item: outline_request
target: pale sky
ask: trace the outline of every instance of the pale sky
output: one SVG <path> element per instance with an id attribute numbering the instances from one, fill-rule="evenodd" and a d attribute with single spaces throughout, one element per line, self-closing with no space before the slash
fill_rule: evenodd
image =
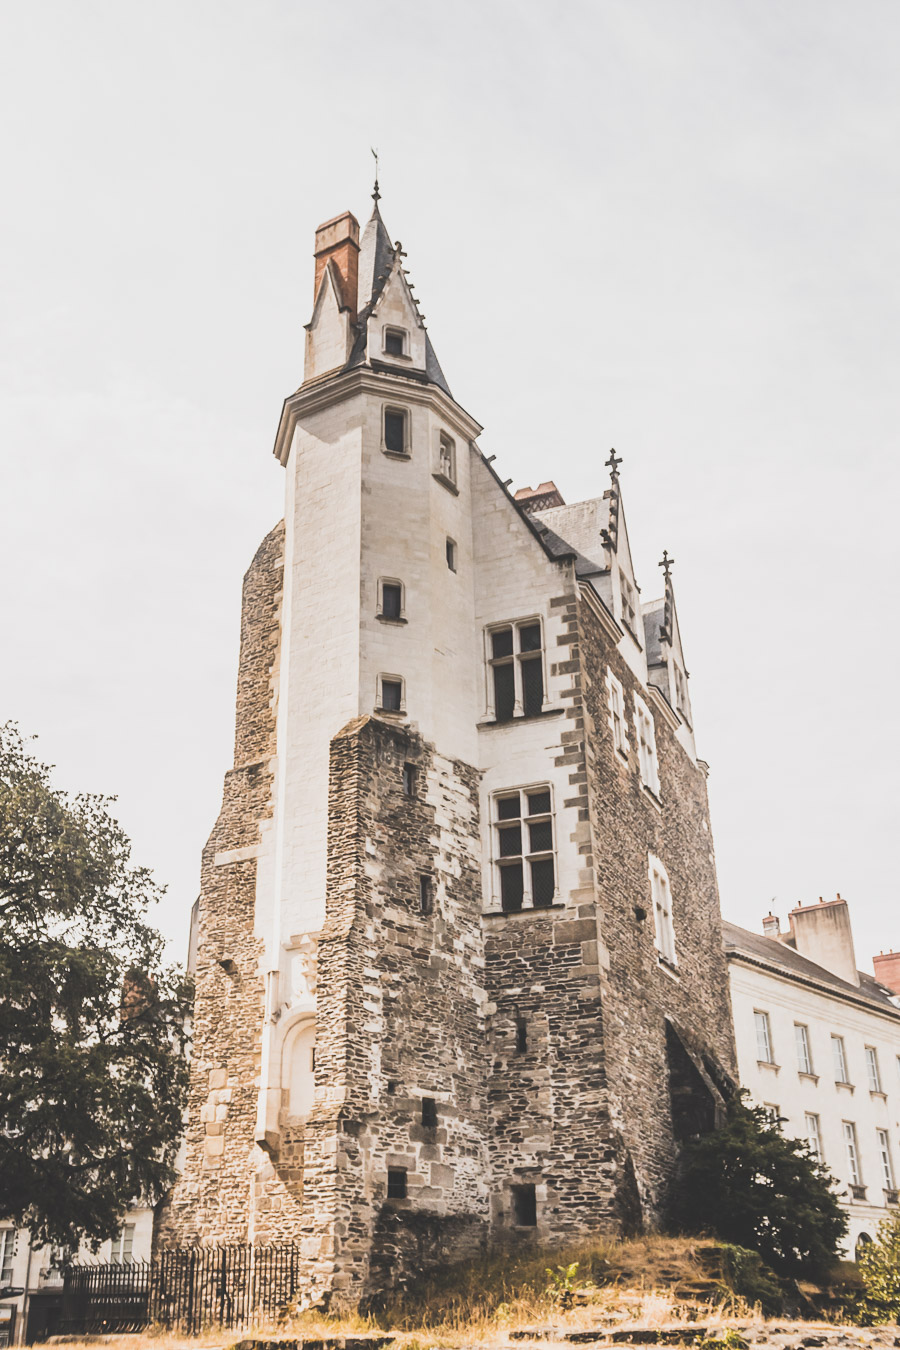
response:
<path id="1" fill-rule="evenodd" d="M 203 844 L 216 816 L 232 745 L 241 577 L 261 538 L 282 513 L 283 473 L 271 453 L 282 400 L 302 379 L 302 324 L 310 317 L 314 226 L 345 209 L 368 216 L 373 144 L 381 152 L 382 215 L 401 241 L 435 347 L 456 399 L 486 427 L 480 444 L 517 488 L 552 476 L 569 502 L 603 492 L 609 447 L 621 453 L 624 502 L 644 600 L 658 594 L 661 549 L 671 552 L 700 753 L 706 759 L 724 915 L 756 930 L 773 897 L 777 912 L 839 892 L 851 901 L 859 964 L 900 941 L 896 871 L 898 702 L 886 678 L 899 668 L 897 431 L 900 424 L 900 6 L 892 0 L 492 0 L 313 3 L 303 0 L 0 0 L 0 106 L 4 208 L 0 217 L 0 634 L 0 717 L 17 719 L 67 788 L 112 793 L 139 860 L 170 888 L 156 918 L 182 958 Z"/>

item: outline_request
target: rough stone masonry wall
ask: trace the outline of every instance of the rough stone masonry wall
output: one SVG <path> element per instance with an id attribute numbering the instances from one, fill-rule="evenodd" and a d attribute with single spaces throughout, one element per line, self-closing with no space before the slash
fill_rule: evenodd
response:
<path id="1" fill-rule="evenodd" d="M 601 977 L 588 804 L 578 639 L 578 611 L 574 593 L 550 601 L 564 624 L 550 676 L 569 677 L 559 696 L 566 715 L 552 762 L 567 771 L 568 794 L 557 808 L 557 826 L 575 811 L 575 829 L 557 839 L 557 850 L 576 850 L 580 859 L 579 890 L 564 896 L 552 909 L 486 916 L 487 985 L 491 1004 L 492 1067 L 489 1088 L 493 1185 L 493 1235 L 496 1242 L 527 1239 L 530 1230 L 515 1227 L 511 1201 L 512 1185 L 535 1184 L 538 1223 L 529 1235 L 547 1242 L 623 1226 L 629 1204 L 622 1148 L 610 1123 L 604 1056 Z M 525 1047 L 518 1048 L 517 1033 L 522 1025 Z"/>
<path id="2" fill-rule="evenodd" d="M 734 1076 L 735 1056 L 704 768 L 693 763 L 658 710 L 654 715 L 660 784 L 659 803 L 641 785 L 633 723 L 634 693 L 647 696 L 586 603 L 580 605 L 580 652 L 590 806 L 602 938 L 610 959 L 603 981 L 604 1041 L 613 1122 L 625 1143 L 645 1215 L 651 1223 L 662 1217 L 676 1154 L 669 1094 L 666 1017 L 673 1019 L 700 1058 Z M 670 880 L 678 964 L 675 973 L 662 966 L 656 954 L 647 860 L 651 852 L 663 862 Z M 629 725 L 629 751 L 627 764 L 613 747 L 605 682 L 607 665 L 623 684 Z"/>
<path id="3" fill-rule="evenodd" d="M 477 774 L 467 766 L 440 758 L 411 729 L 370 717 L 351 722 L 332 743 L 326 922 L 320 938 L 315 1108 L 307 1122 L 303 1243 L 311 1285 L 336 1304 L 351 1305 L 379 1293 L 404 1272 L 472 1255 L 486 1241 L 488 1209 L 484 1124 L 485 1041 Z M 387 1198 L 389 1168 L 406 1169 L 408 1198 Z M 420 913 L 420 879 L 431 880 L 433 912 Z M 403 794 L 403 764 L 416 767 L 416 796 Z M 422 1098 L 435 1100 L 437 1123 L 422 1123 Z"/>
<path id="4" fill-rule="evenodd" d="M 156 1245 L 168 1246 L 207 1240 L 244 1241 L 252 1239 L 252 1188 L 273 1169 L 254 1141 L 264 989 L 259 968 L 261 942 L 253 932 L 260 823 L 272 815 L 272 763 L 275 753 L 274 676 L 278 652 L 284 529 L 282 521 L 264 539 L 244 579 L 237 699 L 234 767 L 226 774 L 222 807 L 202 858 L 190 1095 L 183 1172 L 163 1206 L 157 1222 Z M 291 1206 L 292 1198 L 282 1185 L 278 1205 Z"/>

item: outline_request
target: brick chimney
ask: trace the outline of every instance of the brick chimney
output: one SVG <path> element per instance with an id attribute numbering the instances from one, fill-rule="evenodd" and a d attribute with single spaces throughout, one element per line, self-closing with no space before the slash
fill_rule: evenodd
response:
<path id="1" fill-rule="evenodd" d="M 859 979 L 847 902 L 838 895 L 834 901 L 825 902 L 820 898 L 818 905 L 795 908 L 789 915 L 792 942 L 798 953 L 849 983 L 859 986 Z"/>
<path id="2" fill-rule="evenodd" d="M 773 939 L 778 939 L 780 932 L 780 919 L 770 911 L 764 918 L 762 927 L 763 935 Z"/>
<path id="3" fill-rule="evenodd" d="M 351 322 L 355 322 L 357 314 L 358 291 L 359 223 L 351 212 L 345 212 L 319 226 L 316 231 L 315 244 L 315 269 L 314 300 L 317 295 L 324 270 L 329 259 L 333 259 L 340 277 L 342 305 L 350 311 Z"/>
<path id="4" fill-rule="evenodd" d="M 894 993 L 900 996 L 900 953 L 891 949 L 889 953 L 882 952 L 874 956 L 873 963 L 875 978 Z"/>
<path id="5" fill-rule="evenodd" d="M 537 489 L 522 488 L 515 492 L 515 500 L 528 514 L 550 508 L 565 505 L 564 499 L 552 480 L 540 484 Z"/>

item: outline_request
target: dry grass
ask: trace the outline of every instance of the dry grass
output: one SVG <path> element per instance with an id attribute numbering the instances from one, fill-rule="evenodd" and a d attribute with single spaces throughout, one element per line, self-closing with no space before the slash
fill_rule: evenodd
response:
<path id="1" fill-rule="evenodd" d="M 715 1245 L 705 1240 L 649 1237 L 624 1240 L 603 1237 L 558 1248 L 495 1255 L 421 1277 L 391 1295 L 370 1315 L 327 1316 L 317 1311 L 298 1312 L 276 1325 L 259 1325 L 243 1334 L 265 1337 L 320 1337 L 392 1333 L 396 1350 L 430 1350 L 434 1347 L 519 1347 L 509 1333 L 535 1327 L 621 1329 L 634 1325 L 653 1327 L 695 1322 L 723 1328 L 736 1322 L 762 1324 L 764 1319 L 710 1276 L 710 1257 L 715 1257 Z M 116 1350 L 216 1350 L 233 1345 L 242 1334 L 218 1330 L 193 1338 L 151 1329 L 144 1334 L 89 1338 L 69 1345 L 115 1344 Z M 578 1262 L 573 1306 L 562 1306 L 546 1270 Z"/>

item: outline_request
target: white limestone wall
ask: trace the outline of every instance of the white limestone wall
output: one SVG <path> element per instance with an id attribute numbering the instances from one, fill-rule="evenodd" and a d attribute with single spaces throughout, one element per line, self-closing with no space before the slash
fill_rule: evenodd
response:
<path id="1" fill-rule="evenodd" d="M 287 965 L 282 945 L 294 935 L 319 932 L 324 921 L 325 905 L 329 749 L 331 739 L 358 712 L 360 517 L 360 450 L 364 404 L 358 395 L 304 416 L 296 427 L 286 471 L 285 563 L 278 706 L 275 834 L 271 897 L 258 894 L 257 929 L 270 945 L 270 964 Z M 271 908 L 277 903 L 281 909 L 276 921 Z"/>
<path id="2" fill-rule="evenodd" d="M 469 441 L 464 427 L 453 420 L 449 409 L 433 403 L 428 391 L 385 386 L 384 396 L 366 395 L 362 446 L 363 476 L 361 519 L 362 545 L 359 593 L 361 642 L 358 697 L 360 714 L 372 713 L 378 705 L 379 677 L 384 674 L 400 677 L 406 689 L 404 718 L 445 755 L 474 764 L 477 758 L 476 707 L 477 644 L 474 618 Z M 386 454 L 381 446 L 383 405 L 405 408 L 410 422 L 409 457 L 402 459 Z M 405 622 L 397 624 L 378 619 L 378 578 L 401 581 L 405 594 Z M 435 477 L 439 431 L 444 430 L 456 443 L 456 491 Z M 456 543 L 456 572 L 449 569 L 445 555 L 448 535 Z"/>
<path id="3" fill-rule="evenodd" d="M 825 1163 L 840 1183 L 850 1221 L 847 1249 L 851 1256 L 862 1231 L 874 1238 L 879 1220 L 885 1215 L 884 1180 L 876 1133 L 881 1128 L 889 1132 L 896 1183 L 900 1179 L 900 1009 L 895 1019 L 729 958 L 729 966 L 740 1081 L 756 1103 L 778 1106 L 786 1133 L 798 1138 L 806 1138 L 805 1114 L 819 1115 Z M 849 1173 L 841 1123 L 846 1120 L 856 1125 L 862 1180 L 866 1188 L 866 1201 L 849 1199 Z M 769 1013 L 775 1066 L 758 1062 L 754 1011 Z M 808 1025 L 811 1044 L 814 1077 L 803 1076 L 798 1069 L 794 1023 Z M 831 1041 L 832 1033 L 843 1036 L 852 1089 L 835 1085 Z M 883 1095 L 869 1091 L 864 1050 L 868 1044 L 877 1050 Z"/>
<path id="4" fill-rule="evenodd" d="M 485 907 L 500 909 L 499 896 L 494 895 L 491 826 L 491 797 L 498 791 L 549 783 L 553 795 L 558 903 L 576 903 L 587 879 L 582 875 L 576 841 L 582 836 L 577 807 L 564 805 L 577 794 L 568 782 L 571 766 L 556 767 L 554 761 L 564 751 L 560 736 L 573 726 L 563 713 L 562 691 L 572 687 L 572 675 L 551 676 L 551 664 L 569 659 L 569 647 L 556 644 L 565 630 L 560 607 L 551 608 L 551 599 L 574 594 L 573 565 L 550 560 L 478 455 L 473 455 L 473 552 L 475 567 L 475 628 L 479 647 L 477 669 L 478 766 L 482 769 L 481 804 L 483 844 L 483 874 Z M 539 615 L 543 625 L 545 709 L 549 715 L 492 726 L 488 718 L 489 675 L 483 634 L 488 626 L 530 618 Z"/>

